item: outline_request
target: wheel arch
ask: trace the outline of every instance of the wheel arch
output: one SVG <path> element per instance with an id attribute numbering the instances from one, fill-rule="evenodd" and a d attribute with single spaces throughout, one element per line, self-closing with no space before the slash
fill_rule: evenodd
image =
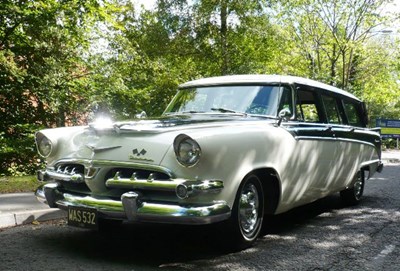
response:
<path id="1" fill-rule="evenodd" d="M 251 174 L 255 174 L 260 180 L 262 185 L 264 197 L 264 214 L 274 214 L 278 206 L 281 196 L 281 184 L 279 176 L 277 172 L 272 168 L 260 168 L 252 171 L 245 176 L 247 176 Z"/>

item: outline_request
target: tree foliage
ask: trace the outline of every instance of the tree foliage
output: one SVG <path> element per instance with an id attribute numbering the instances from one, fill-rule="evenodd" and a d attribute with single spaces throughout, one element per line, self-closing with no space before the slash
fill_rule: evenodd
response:
<path id="1" fill-rule="evenodd" d="M 1 124 L 1 139 L 3 144 L 1 165 L 2 169 L 0 173 L 6 173 L 11 168 L 17 168 L 21 171 L 30 171 L 25 164 L 31 164 L 34 160 L 34 143 L 32 139 L 32 132 L 42 126 L 63 126 L 69 123 L 76 123 L 82 103 L 87 95 L 84 86 L 84 80 L 88 73 L 82 53 L 87 47 L 86 30 L 85 26 L 95 14 L 99 4 L 95 1 L 62 1 L 50 0 L 43 1 L 5 0 L 0 7 L 0 90 L 1 108 L 0 112 Z"/>
<path id="2" fill-rule="evenodd" d="M 52 127 L 87 123 L 98 114 L 108 114 L 117 119 L 128 119 L 143 111 L 150 115 L 160 115 L 174 94 L 179 83 L 205 76 L 252 73 L 297 75 L 311 78 L 346 89 L 367 101 L 372 120 L 378 117 L 400 118 L 399 55 L 398 36 L 386 32 L 389 23 L 398 23 L 398 14 L 386 12 L 391 0 L 295 0 L 291 1 L 269 0 L 252 0 L 248 1 L 232 0 L 157 0 L 154 10 L 143 10 L 126 0 L 92 0 L 88 1 L 72 0 L 3 0 L 0 6 L 0 115 L 1 119 L 0 142 L 1 161 L 0 174 L 30 173 L 36 166 L 36 158 L 34 154 L 33 132 L 41 127 Z"/>
<path id="3" fill-rule="evenodd" d="M 394 65 L 398 56 L 398 42 L 392 38 L 389 43 L 387 28 L 388 24 L 398 20 L 398 14 L 385 13 L 384 9 L 393 1 L 383 0 L 342 0 L 338 1 L 318 0 L 296 0 L 294 1 L 280 1 L 275 7 L 279 15 L 279 22 L 287 33 L 285 36 L 292 37 L 291 42 L 298 46 L 295 54 L 301 56 L 299 60 L 303 69 L 303 75 L 339 87 L 356 94 L 368 102 L 372 119 L 376 118 L 377 114 L 381 113 L 379 107 L 388 109 L 385 114 L 393 115 L 387 111 L 395 112 L 393 106 L 387 107 L 388 104 L 398 104 L 399 82 L 399 71 Z"/>

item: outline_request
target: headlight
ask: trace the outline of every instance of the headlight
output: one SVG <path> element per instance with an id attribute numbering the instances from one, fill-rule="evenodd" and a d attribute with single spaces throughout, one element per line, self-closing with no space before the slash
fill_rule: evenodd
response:
<path id="1" fill-rule="evenodd" d="M 199 161 L 201 154 L 201 149 L 199 145 L 195 140 L 184 134 L 180 134 L 175 138 L 174 143 L 174 149 L 178 162 L 184 166 L 189 167 L 193 166 Z"/>
<path id="2" fill-rule="evenodd" d="M 36 143 L 39 154 L 43 157 L 46 158 L 50 155 L 53 149 L 53 144 L 50 139 L 45 136 L 41 133 L 39 131 L 36 136 Z"/>

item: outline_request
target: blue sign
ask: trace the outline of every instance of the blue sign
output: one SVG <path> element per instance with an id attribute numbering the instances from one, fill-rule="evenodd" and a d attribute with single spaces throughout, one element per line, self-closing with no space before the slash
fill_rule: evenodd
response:
<path id="1" fill-rule="evenodd" d="M 381 127 L 381 132 L 382 138 L 400 138 L 400 120 L 390 119 L 377 119 L 376 122 L 376 127 Z"/>

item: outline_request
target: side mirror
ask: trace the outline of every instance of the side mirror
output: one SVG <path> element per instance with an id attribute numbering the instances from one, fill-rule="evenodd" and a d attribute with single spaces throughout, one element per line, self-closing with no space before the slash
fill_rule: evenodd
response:
<path id="1" fill-rule="evenodd" d="M 286 108 L 285 108 L 281 110 L 278 115 L 279 118 L 287 118 L 291 117 L 292 114 L 290 110 Z"/>
<path id="2" fill-rule="evenodd" d="M 143 111 L 139 114 L 136 114 L 135 117 L 136 118 L 140 119 L 147 118 L 147 115 L 145 111 Z"/>
<path id="3" fill-rule="evenodd" d="M 285 120 L 289 119 L 292 115 L 292 113 L 289 109 L 285 108 L 281 110 L 278 115 L 278 121 L 276 125 L 279 126 L 281 125 L 279 124 L 281 124 L 283 120 Z"/>

